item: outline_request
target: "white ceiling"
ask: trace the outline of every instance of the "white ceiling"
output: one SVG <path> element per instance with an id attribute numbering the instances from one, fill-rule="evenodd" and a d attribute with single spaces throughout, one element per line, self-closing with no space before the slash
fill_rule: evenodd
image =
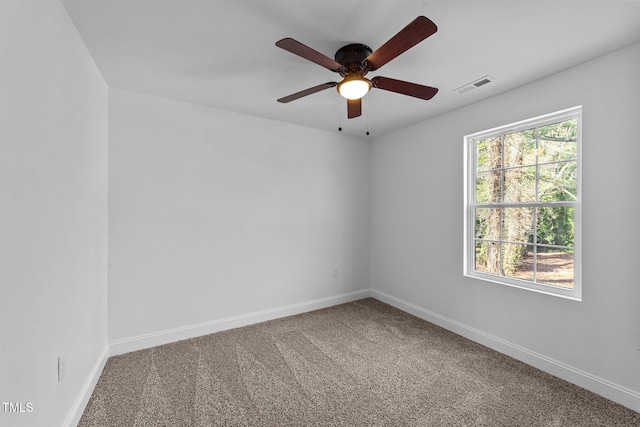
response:
<path id="1" fill-rule="evenodd" d="M 503 0 L 497 1 L 389 0 L 62 0 L 108 85 L 334 132 L 341 125 L 344 133 L 364 137 L 367 129 L 376 137 L 554 73 L 593 58 L 640 41 L 640 1 L 537 1 Z M 322 83 L 341 80 L 339 75 L 276 47 L 275 42 L 286 37 L 291 37 L 332 58 L 336 50 L 349 43 L 363 43 L 375 50 L 419 15 L 428 16 L 439 28 L 435 34 L 367 77 L 386 76 L 439 88 L 439 92 L 430 102 L 376 89 L 364 97 L 362 117 L 346 119 L 346 103 L 333 88 L 286 104 L 277 103 L 276 99 Z M 454 90 L 485 75 L 495 77 L 494 83 L 460 96 Z"/>

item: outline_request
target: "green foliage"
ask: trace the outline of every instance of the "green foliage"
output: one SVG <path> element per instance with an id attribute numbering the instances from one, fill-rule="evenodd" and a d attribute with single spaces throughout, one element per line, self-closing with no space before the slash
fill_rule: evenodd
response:
<path id="1" fill-rule="evenodd" d="M 537 230 L 539 238 L 539 243 L 555 245 L 573 247 L 574 237 L 574 216 L 572 207 L 556 207 L 552 208 L 539 208 L 538 213 L 538 217 Z"/>

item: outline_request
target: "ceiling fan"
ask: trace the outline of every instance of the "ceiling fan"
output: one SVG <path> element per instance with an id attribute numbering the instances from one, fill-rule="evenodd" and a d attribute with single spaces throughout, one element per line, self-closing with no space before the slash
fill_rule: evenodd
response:
<path id="1" fill-rule="evenodd" d="M 291 38 L 285 38 L 276 42 L 276 46 L 315 63 L 341 75 L 343 79 L 340 83 L 329 82 L 312 87 L 276 100 L 282 103 L 287 103 L 323 90 L 336 86 L 339 93 L 347 99 L 347 114 L 349 119 L 360 116 L 362 109 L 362 98 L 372 87 L 426 100 L 431 99 L 439 90 L 436 88 L 380 76 L 374 77 L 370 80 L 364 77 L 368 72 L 376 70 L 433 34 L 437 31 L 437 26 L 430 20 L 423 16 L 419 16 L 374 52 L 367 46 L 363 44 L 350 44 L 342 47 L 336 52 L 334 60 Z"/>

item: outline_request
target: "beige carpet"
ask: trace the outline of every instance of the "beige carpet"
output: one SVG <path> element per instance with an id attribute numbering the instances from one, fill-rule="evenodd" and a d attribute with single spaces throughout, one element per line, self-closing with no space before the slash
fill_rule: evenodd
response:
<path id="1" fill-rule="evenodd" d="M 488 426 L 640 426 L 640 414 L 419 319 L 373 299 L 365 299 L 330 308 L 118 356 L 109 359 L 79 425 L 83 427 L 123 426 Z"/>

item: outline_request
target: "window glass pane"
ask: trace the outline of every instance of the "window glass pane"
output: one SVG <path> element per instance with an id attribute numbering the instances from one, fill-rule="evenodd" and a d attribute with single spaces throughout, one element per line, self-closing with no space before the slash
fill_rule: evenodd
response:
<path id="1" fill-rule="evenodd" d="M 573 247 L 574 245 L 574 211 L 573 207 L 541 207 L 537 209 L 537 243 Z"/>
<path id="2" fill-rule="evenodd" d="M 500 221 L 501 209 L 497 208 L 475 208 L 475 238 L 481 239 L 498 240 L 500 239 Z"/>
<path id="3" fill-rule="evenodd" d="M 499 203 L 501 200 L 501 170 L 493 170 L 486 172 L 479 172 L 476 176 L 476 203 Z"/>
<path id="4" fill-rule="evenodd" d="M 500 244 L 496 242 L 476 241 L 475 254 L 475 266 L 474 268 L 476 271 L 494 274 L 499 274 L 500 270 L 500 254 L 499 252 Z"/>
<path id="5" fill-rule="evenodd" d="M 540 201 L 575 201 L 577 198 L 577 165 L 576 161 L 570 161 L 566 162 L 554 163 L 539 166 L 539 172 L 538 192 Z"/>
<path id="6" fill-rule="evenodd" d="M 574 255 L 573 251 L 564 251 L 555 249 L 547 250 L 543 248 L 539 248 L 537 255 L 537 264 L 536 281 L 538 282 L 572 289 L 574 285 Z M 539 251 L 544 250 L 544 252 Z"/>
<path id="7" fill-rule="evenodd" d="M 504 243 L 502 247 L 503 273 L 505 276 L 518 278 L 524 280 L 533 281 L 534 277 L 533 248 L 531 245 L 517 244 L 508 244 Z"/>
<path id="8" fill-rule="evenodd" d="M 535 152 L 536 147 L 535 132 L 535 128 L 522 131 L 506 135 L 504 136 L 504 167 L 509 167 L 527 165 L 533 165 L 536 163 Z"/>
<path id="9" fill-rule="evenodd" d="M 476 170 L 479 171 L 495 169 L 502 167 L 502 151 L 501 136 L 481 140 L 476 143 Z"/>
<path id="10" fill-rule="evenodd" d="M 531 167 L 526 167 L 510 169 L 504 171 L 504 202 L 508 203 L 531 202 L 535 202 L 535 166 Z"/>
<path id="11" fill-rule="evenodd" d="M 502 240 L 512 242 L 532 243 L 533 223 L 533 208 L 505 208 L 503 221 Z"/>
<path id="12" fill-rule="evenodd" d="M 574 119 L 544 126 L 538 128 L 539 134 L 539 139 L 538 162 L 543 163 L 556 161 L 573 159 L 577 158 L 577 119 Z"/>

